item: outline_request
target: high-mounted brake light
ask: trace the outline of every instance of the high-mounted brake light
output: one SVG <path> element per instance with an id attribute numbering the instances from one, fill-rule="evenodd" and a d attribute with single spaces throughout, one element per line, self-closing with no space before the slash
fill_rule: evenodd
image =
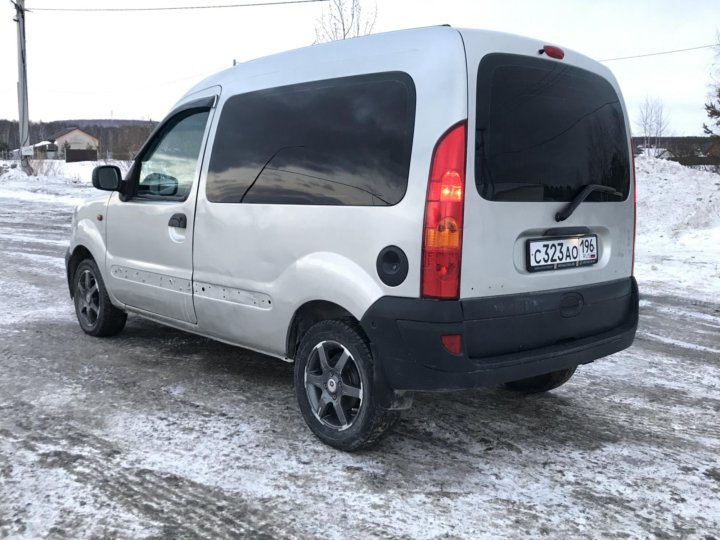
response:
<path id="1" fill-rule="evenodd" d="M 467 123 L 463 121 L 449 129 L 439 140 L 433 153 L 427 191 L 423 232 L 421 295 L 426 298 L 455 299 L 459 297 L 460 273 L 464 203 L 466 150 L 467 144 Z"/>
<path id="2" fill-rule="evenodd" d="M 548 45 L 544 45 L 543 48 L 538 51 L 538 54 L 542 55 L 543 53 L 548 55 L 549 57 L 561 60 L 564 58 L 564 51 L 560 48 L 556 46 Z"/>

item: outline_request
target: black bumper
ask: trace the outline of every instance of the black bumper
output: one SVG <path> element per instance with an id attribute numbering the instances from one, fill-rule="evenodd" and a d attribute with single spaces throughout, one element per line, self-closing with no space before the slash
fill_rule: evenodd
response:
<path id="1" fill-rule="evenodd" d="M 625 349 L 632 344 L 638 323 L 638 289 L 634 277 L 595 285 L 533 293 L 454 301 L 384 297 L 375 302 L 360 322 L 370 340 L 375 358 L 376 383 L 380 394 L 384 390 L 440 391 L 492 386 L 580 365 Z M 462 335 L 462 349 L 460 355 L 452 354 L 442 346 L 440 336 Z"/>

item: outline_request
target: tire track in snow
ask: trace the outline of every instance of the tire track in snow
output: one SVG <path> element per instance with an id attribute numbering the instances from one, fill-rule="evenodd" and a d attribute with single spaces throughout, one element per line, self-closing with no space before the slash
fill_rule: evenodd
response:
<path id="1" fill-rule="evenodd" d="M 10 406 L 3 404 L 2 409 L 15 414 L 17 430 L 3 428 L 0 432 L 1 442 L 32 452 L 36 455 L 38 467 L 48 469 L 61 468 L 82 485 L 92 486 L 105 496 L 106 500 L 122 506 L 133 514 L 142 516 L 142 520 L 161 528 L 164 536 L 209 538 L 236 537 L 255 539 L 286 538 L 301 538 L 299 534 L 288 529 L 281 519 L 265 509 L 247 502 L 238 494 L 229 494 L 184 478 L 124 464 L 122 452 L 110 442 L 86 431 L 61 417 L 41 415 L 32 404 L 20 402 Z M 70 537 L 73 531 L 65 531 Z"/>

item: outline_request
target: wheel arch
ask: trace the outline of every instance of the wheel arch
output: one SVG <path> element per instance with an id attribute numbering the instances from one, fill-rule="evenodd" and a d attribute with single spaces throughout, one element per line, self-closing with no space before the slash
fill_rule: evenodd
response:
<path id="1" fill-rule="evenodd" d="M 108 201 L 99 199 L 87 202 L 77 207 L 73 216 L 73 225 L 70 245 L 65 255 L 66 271 L 71 297 L 73 296 L 72 283 L 76 268 L 83 259 L 88 258 L 93 260 L 102 274 L 105 263 L 105 222 L 98 217 L 105 213 Z"/>
<path id="2" fill-rule="evenodd" d="M 276 303 L 282 312 L 278 319 L 280 334 L 276 334 L 278 352 L 283 350 L 287 358 L 293 359 L 301 339 L 310 326 L 323 320 L 336 319 L 347 319 L 358 323 L 369 307 L 383 294 L 383 290 L 366 268 L 343 254 L 328 252 L 312 252 L 292 262 L 273 284 L 273 296 L 284 301 Z M 285 330 L 284 343 L 282 339 L 282 330 Z"/>
<path id="3" fill-rule="evenodd" d="M 359 322 L 350 311 L 335 303 L 323 300 L 314 300 L 305 303 L 296 310 L 292 318 L 288 328 L 286 340 L 286 354 L 287 358 L 294 358 L 299 346 L 300 342 L 307 331 L 315 324 L 324 320 L 341 319 L 351 320 L 358 324 Z"/>
<path id="4" fill-rule="evenodd" d="M 81 261 L 87 259 L 92 259 L 97 265 L 97 261 L 90 250 L 85 245 L 77 245 L 69 255 L 66 268 L 67 280 L 71 298 L 74 298 L 73 282 L 76 270 Z"/>

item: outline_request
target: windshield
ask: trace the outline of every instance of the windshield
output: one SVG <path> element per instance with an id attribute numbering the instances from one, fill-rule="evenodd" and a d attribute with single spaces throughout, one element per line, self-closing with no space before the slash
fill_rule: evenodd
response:
<path id="1" fill-rule="evenodd" d="M 587 201 L 618 201 L 627 197 L 630 183 L 628 142 L 621 103 L 616 93 L 608 81 L 593 73 L 554 61 L 523 56 L 497 53 L 484 56 L 479 66 L 477 96 L 476 157 L 475 166 L 477 189 L 484 198 L 497 201 L 571 201 L 587 184 L 598 184 L 611 187 L 621 194 L 621 198 L 599 191 L 589 194 Z"/>

